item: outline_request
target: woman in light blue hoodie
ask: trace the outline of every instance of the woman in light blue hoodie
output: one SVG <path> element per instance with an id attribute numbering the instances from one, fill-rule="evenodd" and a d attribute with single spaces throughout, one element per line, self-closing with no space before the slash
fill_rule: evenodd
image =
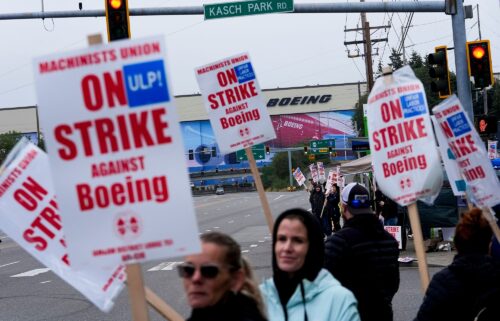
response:
<path id="1" fill-rule="evenodd" d="M 284 212 L 277 218 L 273 230 L 273 254 L 272 258 L 273 272 L 273 277 L 265 281 L 260 287 L 265 300 L 269 320 L 276 321 L 359 321 L 356 299 L 352 293 L 341 285 L 327 270 L 323 269 L 324 249 L 323 235 L 320 224 L 313 215 L 302 209 L 292 209 Z"/>

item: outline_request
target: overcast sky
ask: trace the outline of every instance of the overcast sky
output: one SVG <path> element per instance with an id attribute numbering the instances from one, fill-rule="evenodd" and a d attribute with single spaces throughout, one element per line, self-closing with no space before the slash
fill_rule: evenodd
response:
<path id="1" fill-rule="evenodd" d="M 192 94 L 199 91 L 194 74 L 193 68 L 245 51 L 250 54 L 261 88 L 277 88 L 362 81 L 366 80 L 363 58 L 347 58 L 347 47 L 356 54 L 356 46 L 344 46 L 344 41 L 361 40 L 361 34 L 353 32 L 344 32 L 344 28 L 354 28 L 360 24 L 359 14 L 334 13 L 330 14 L 273 14 L 204 21 L 203 16 L 155 16 L 131 17 L 132 38 L 154 35 L 164 35 L 167 43 L 167 68 L 172 80 L 171 86 L 175 95 Z M 0 108 L 36 105 L 32 67 L 33 57 L 60 51 L 66 51 L 87 47 L 87 34 L 101 33 L 106 39 L 105 17 L 99 18 L 74 18 L 35 20 L 0 20 L 0 38 L 2 42 L 0 53 Z M 411 21 L 411 27 L 405 42 L 407 54 L 414 50 L 423 55 L 433 51 L 435 46 L 444 45 L 453 46 L 451 18 L 443 13 L 415 13 Z M 374 45 L 374 69 L 380 60 L 386 65 L 392 48 L 400 46 L 401 26 L 406 24 L 411 15 L 407 13 L 370 13 L 366 15 L 371 26 L 387 25 L 391 20 L 391 28 L 372 32 L 372 38 L 390 38 L 387 43 L 382 42 Z M 38 12 L 42 10 L 42 2 L 45 11 L 67 11 L 78 10 L 78 3 L 82 2 L 83 10 L 104 9 L 104 0 L 0 0 L 0 14 L 7 13 Z M 479 12 L 482 38 L 491 40 L 494 72 L 500 72 L 500 1 L 480 1 Z M 129 0 L 129 8 L 147 7 L 186 6 L 227 1 L 155 0 Z M 479 1 L 466 0 L 465 5 L 474 5 L 474 18 L 466 21 L 467 41 L 477 40 L 479 36 L 476 5 Z M 344 2 L 348 1 L 296 0 L 295 3 Z M 449 52 L 450 66 L 454 69 L 453 52 Z"/>

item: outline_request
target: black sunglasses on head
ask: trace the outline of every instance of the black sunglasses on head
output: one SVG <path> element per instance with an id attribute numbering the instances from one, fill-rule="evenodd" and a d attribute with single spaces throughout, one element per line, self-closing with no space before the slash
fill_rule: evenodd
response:
<path id="1" fill-rule="evenodd" d="M 202 265 L 198 267 L 200 271 L 201 276 L 208 279 L 211 279 L 216 278 L 220 271 L 219 267 L 215 265 L 211 265 L 207 264 L 208 265 Z M 178 272 L 180 277 L 185 278 L 192 278 L 197 268 L 196 266 L 190 263 L 184 263 L 177 266 Z"/>

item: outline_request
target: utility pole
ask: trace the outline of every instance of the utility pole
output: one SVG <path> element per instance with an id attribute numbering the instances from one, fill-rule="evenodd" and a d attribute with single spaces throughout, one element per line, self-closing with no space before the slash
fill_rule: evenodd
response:
<path id="1" fill-rule="evenodd" d="M 373 76 L 372 56 L 378 55 L 378 52 L 372 55 L 372 43 L 388 41 L 388 38 L 371 39 L 370 30 L 375 29 L 381 29 L 390 28 L 390 25 L 386 26 L 382 26 L 370 27 L 369 23 L 366 17 L 366 12 L 361 12 L 361 28 L 345 29 L 344 32 L 353 31 L 362 31 L 363 37 L 363 41 L 345 41 L 343 45 L 347 45 L 363 43 L 364 48 L 364 52 L 362 56 L 365 58 L 365 66 L 367 83 L 368 91 L 372 89 L 374 83 Z M 359 53 L 355 55 L 351 55 L 348 51 L 348 57 L 351 58 L 360 57 Z M 360 0 L 360 2 L 364 2 L 366 0 Z"/>
<path id="2" fill-rule="evenodd" d="M 405 50 L 405 46 L 404 42 L 405 38 L 403 37 L 404 31 L 404 26 L 401 26 L 401 30 L 402 40 L 401 38 L 402 43 L 402 47 L 403 61 L 403 65 L 406 65 L 407 63 Z"/>

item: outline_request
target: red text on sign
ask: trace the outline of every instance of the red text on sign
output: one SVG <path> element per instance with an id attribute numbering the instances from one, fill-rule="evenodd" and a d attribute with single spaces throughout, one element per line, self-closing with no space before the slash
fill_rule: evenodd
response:
<path id="1" fill-rule="evenodd" d="M 90 111 L 100 111 L 105 104 L 104 100 L 106 97 L 106 102 L 109 107 L 113 107 L 118 104 L 118 105 L 123 106 L 127 104 L 126 95 L 122 71 L 118 70 L 113 73 L 109 72 L 105 72 L 102 76 L 102 80 L 98 75 L 92 74 L 87 75 L 82 79 L 81 83 L 84 105 Z"/>
<path id="2" fill-rule="evenodd" d="M 420 117 L 418 118 L 409 120 L 401 122 L 397 124 L 388 126 L 380 129 L 372 133 L 372 138 L 374 142 L 374 149 L 378 151 L 383 148 L 386 148 L 391 146 L 409 141 L 418 139 L 427 136 L 427 133 L 425 129 L 424 118 Z"/>
<path id="3" fill-rule="evenodd" d="M 453 153 L 456 158 L 460 158 L 468 155 L 478 150 L 475 144 L 475 142 L 471 134 L 468 134 L 455 140 L 450 142 L 449 145 Z"/>
<path id="4" fill-rule="evenodd" d="M 125 176 L 125 182 L 118 182 L 114 183 L 109 186 L 104 185 L 92 186 L 86 183 L 76 185 L 77 196 L 81 211 L 91 210 L 95 208 L 106 208 L 112 205 L 118 206 L 149 201 L 155 201 L 159 203 L 166 202 L 169 197 L 167 179 L 165 176 L 158 176 L 150 178 L 143 178 L 133 180 L 131 176 Z"/>
<path id="5" fill-rule="evenodd" d="M 54 130 L 54 135 L 55 139 L 62 147 L 58 149 L 58 154 L 61 159 L 69 161 L 77 157 L 79 153 L 78 146 L 82 146 L 84 156 L 89 157 L 93 156 L 98 153 L 102 154 L 106 154 L 152 146 L 171 143 L 173 138 L 165 132 L 168 127 L 168 122 L 164 120 L 166 109 L 162 107 L 123 115 L 119 115 L 114 118 L 101 118 L 78 122 L 71 125 L 67 124 L 57 125 Z M 97 137 L 97 146 L 93 146 L 91 136 Z"/>
<path id="6" fill-rule="evenodd" d="M 388 162 L 382 163 L 383 172 L 385 178 L 396 175 L 408 172 L 414 170 L 422 170 L 427 168 L 427 163 L 425 155 L 421 155 L 408 157 L 404 156 L 401 160 L 399 160 L 392 162 Z"/>
<path id="7" fill-rule="evenodd" d="M 208 95 L 208 100 L 210 103 L 210 107 L 214 110 L 222 106 L 234 104 L 246 99 L 249 99 L 258 95 L 257 90 L 255 86 L 255 82 L 253 80 L 246 83 L 240 84 L 231 88 L 225 89 L 216 93 Z"/>

